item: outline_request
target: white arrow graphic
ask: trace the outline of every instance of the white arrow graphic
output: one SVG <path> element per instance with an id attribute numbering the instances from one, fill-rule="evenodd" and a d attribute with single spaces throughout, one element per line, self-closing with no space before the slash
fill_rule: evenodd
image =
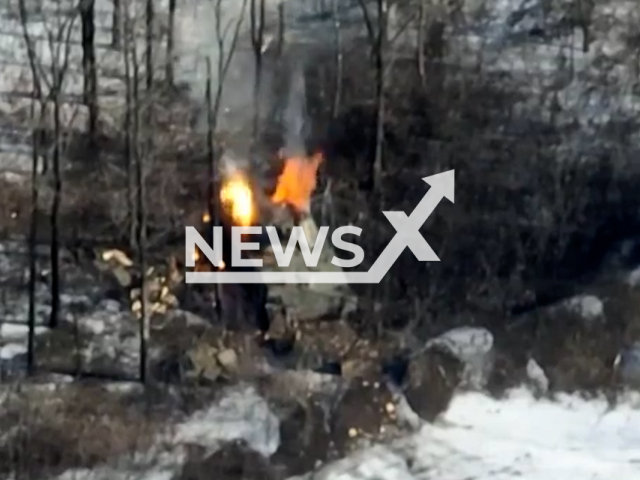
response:
<path id="1" fill-rule="evenodd" d="M 248 272 L 186 272 L 186 283 L 222 283 L 247 284 L 251 283 L 278 284 L 309 283 L 340 284 L 350 283 L 369 284 L 379 283 L 407 246 L 421 262 L 441 261 L 419 231 L 440 202 L 445 198 L 454 203 L 455 181 L 454 169 L 422 179 L 431 187 L 409 216 L 400 211 L 389 211 L 383 212 L 397 232 L 368 272 L 313 272 L 309 271 L 293 272 L 254 271 Z"/>

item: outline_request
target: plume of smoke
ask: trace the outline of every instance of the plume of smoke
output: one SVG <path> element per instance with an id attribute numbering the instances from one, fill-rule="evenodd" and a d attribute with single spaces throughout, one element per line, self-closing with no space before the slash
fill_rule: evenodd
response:
<path id="1" fill-rule="evenodd" d="M 218 61 L 222 55 L 224 61 L 229 54 L 236 22 L 241 19 L 239 38 L 224 82 L 218 127 L 229 134 L 230 141 L 228 145 L 240 156 L 245 156 L 254 113 L 255 56 L 250 47 L 250 14 L 248 5 L 243 13 L 243 0 L 182 0 L 175 21 L 176 80 L 188 85 L 193 101 L 203 107 L 207 82 L 206 59 L 210 59 L 212 67 L 212 83 L 214 96 L 218 85 Z M 277 80 L 278 66 L 264 58 L 261 76 L 261 92 L 259 109 L 263 116 L 276 114 L 282 119 L 284 151 L 289 155 L 299 155 L 305 152 L 306 126 L 308 122 L 306 104 L 306 89 L 304 71 L 304 59 L 310 56 L 301 46 L 284 53 L 292 58 L 280 65 L 288 65 L 288 78 Z M 333 48 L 333 34 L 330 30 L 313 28 L 313 22 L 297 20 L 309 15 L 308 10 L 316 8 L 308 2 L 296 0 L 265 0 L 266 25 L 265 38 L 267 43 L 277 35 L 278 4 L 285 3 L 287 44 L 294 44 L 299 35 L 312 35 L 315 41 Z M 273 94 L 273 89 L 281 80 L 288 85 L 283 106 Z M 227 33 L 220 49 L 216 27 L 216 7 L 219 3 L 222 14 L 219 20 L 222 31 Z M 200 117 L 200 128 L 206 128 L 206 111 Z M 274 117 L 263 119 L 271 122 Z M 275 45 L 278 41 L 271 41 L 271 46 Z"/>
<path id="2" fill-rule="evenodd" d="M 306 103 L 306 85 L 302 62 L 297 61 L 294 65 L 291 75 L 291 80 L 286 107 L 283 118 L 284 136 L 284 142 L 283 153 L 287 156 L 299 155 L 305 152 L 305 140 L 306 136 L 305 127 L 307 118 Z"/>
<path id="3" fill-rule="evenodd" d="M 212 85 L 214 98 L 220 81 L 223 80 L 223 91 L 218 122 L 220 129 L 230 131 L 239 131 L 251 123 L 253 108 L 253 89 L 255 74 L 254 54 L 248 46 L 250 24 L 248 8 L 243 9 L 243 0 L 210 0 L 206 1 L 188 0 L 182 5 L 176 16 L 175 30 L 176 34 L 176 80 L 189 86 L 190 94 L 195 102 L 204 106 L 207 78 L 207 58 L 211 63 Z M 226 62 L 230 54 L 232 55 L 225 79 L 219 79 L 219 61 Z M 234 31 L 238 21 L 241 21 L 238 40 L 235 51 L 231 51 Z M 215 19 L 218 9 L 221 13 L 221 19 Z M 215 31 L 217 22 L 220 26 L 220 32 Z M 206 114 L 201 117 L 203 128 Z M 223 38 L 220 46 L 219 37 Z"/>

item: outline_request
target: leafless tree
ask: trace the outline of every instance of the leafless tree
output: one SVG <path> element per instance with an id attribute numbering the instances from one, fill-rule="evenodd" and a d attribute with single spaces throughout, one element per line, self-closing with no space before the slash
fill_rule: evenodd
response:
<path id="1" fill-rule="evenodd" d="M 384 128 L 386 113 L 385 92 L 388 63 L 388 24 L 389 0 L 376 0 L 375 23 L 366 0 L 358 0 L 364 16 L 365 24 L 371 45 L 375 67 L 376 95 L 376 128 L 375 155 L 370 174 L 373 190 L 379 191 L 383 173 Z"/>
<path id="2" fill-rule="evenodd" d="M 34 346 L 35 336 L 35 289 L 37 270 L 35 255 L 37 232 L 37 218 L 39 195 L 39 182 L 38 169 L 42 148 L 43 132 L 48 130 L 47 125 L 49 104 L 53 102 L 53 143 L 51 150 L 53 173 L 53 200 L 50 215 L 51 241 L 50 247 L 51 267 L 51 310 L 49 323 L 52 328 L 57 326 L 60 307 L 60 268 L 59 213 L 62 193 L 61 159 L 62 149 L 61 95 L 69 63 L 70 39 L 76 15 L 67 16 L 54 30 L 48 29 L 47 38 L 52 60 L 47 69 L 37 56 L 34 41 L 28 29 L 28 15 L 25 0 L 19 0 L 19 10 L 23 36 L 27 50 L 33 85 L 32 100 L 32 119 L 34 123 L 32 135 L 32 165 L 31 216 L 29 238 L 30 261 L 29 272 L 29 326 L 27 364 L 28 371 L 31 375 L 35 370 Z"/>
<path id="3" fill-rule="evenodd" d="M 113 0 L 112 23 L 112 48 L 119 49 L 121 44 L 121 25 L 122 21 L 121 6 L 121 0 Z"/>
<path id="4" fill-rule="evenodd" d="M 285 39 L 285 20 L 284 3 L 282 0 L 278 5 L 277 10 L 278 8 L 278 23 L 277 46 L 277 52 L 279 58 L 282 55 L 284 47 Z"/>
<path id="5" fill-rule="evenodd" d="M 417 61 L 419 76 L 423 89 L 426 85 L 425 49 L 425 35 L 427 19 L 427 0 L 419 0 L 418 34 L 417 37 Z"/>
<path id="6" fill-rule="evenodd" d="M 259 102 L 262 74 L 265 20 L 265 0 L 250 0 L 250 20 L 251 24 L 250 29 L 251 37 L 251 41 L 255 59 L 255 70 L 254 89 L 253 93 L 254 97 L 254 106 L 253 129 L 252 135 L 254 144 L 256 142 L 259 128 L 260 108 L 260 100 Z"/>
<path id="7" fill-rule="evenodd" d="M 134 249 L 137 255 L 140 282 L 141 302 L 139 327 L 140 349 L 139 378 L 142 383 L 147 383 L 147 347 L 149 336 L 147 277 L 146 245 L 147 235 L 146 218 L 146 193 L 145 156 L 141 152 L 140 146 L 141 140 L 141 116 L 142 112 L 140 94 L 140 67 L 138 57 L 137 39 L 135 33 L 135 20 L 130 17 L 130 10 L 128 7 L 124 19 L 124 41 L 123 50 L 125 63 L 126 93 L 125 136 L 128 184 L 128 202 L 130 210 L 130 233 Z M 147 62 L 149 53 L 149 44 L 146 48 Z M 147 72 L 147 87 L 149 87 L 149 77 Z M 147 95 L 152 93 L 147 89 Z M 147 23 L 149 18 L 147 9 Z"/>
<path id="8" fill-rule="evenodd" d="M 88 108 L 89 112 L 88 131 L 91 143 L 95 145 L 99 111 L 98 104 L 97 77 L 95 46 L 95 0 L 81 0 L 79 7 L 82 26 L 83 71 L 84 79 L 84 103 Z"/>
<path id="9" fill-rule="evenodd" d="M 54 30 L 47 30 L 48 44 L 52 54 L 52 61 L 48 72 L 38 72 L 38 67 L 34 72 L 33 68 L 40 63 L 35 56 L 35 50 L 28 31 L 27 24 L 26 9 L 22 1 L 21 10 L 23 14 L 23 31 L 26 43 L 31 45 L 28 49 L 34 57 L 29 60 L 32 67 L 32 76 L 40 74 L 40 82 L 44 81 L 47 88 L 47 95 L 42 94 L 42 82 L 37 88 L 40 92 L 40 122 L 46 121 L 49 102 L 53 104 L 53 141 L 51 154 L 53 174 L 53 198 L 50 216 L 51 240 L 51 283 L 52 305 L 49 325 L 53 328 L 57 326 L 60 302 L 60 287 L 59 256 L 60 252 L 59 229 L 59 217 L 62 194 L 62 171 L 61 167 L 62 143 L 61 98 L 64 83 L 69 64 L 70 50 L 70 40 L 76 15 L 69 16 Z"/>
<path id="10" fill-rule="evenodd" d="M 342 100 L 342 86 L 344 73 L 343 72 L 343 45 L 341 19 L 339 7 L 339 0 L 333 0 L 333 14 L 335 34 L 335 57 L 336 79 L 333 108 L 333 119 L 337 118 L 339 114 Z"/>
<path id="11" fill-rule="evenodd" d="M 168 10 L 169 14 L 168 23 L 169 23 L 168 27 L 166 49 L 166 55 L 165 74 L 167 83 L 170 87 L 174 87 L 174 50 L 175 16 L 177 4 L 177 0 L 169 0 Z"/>
<path id="12" fill-rule="evenodd" d="M 147 91 L 151 91 L 154 79 L 153 68 L 153 59 L 154 25 L 155 12 L 153 0 L 146 0 L 146 78 L 146 85 Z"/>
<path id="13" fill-rule="evenodd" d="M 39 192 L 38 184 L 39 180 L 38 171 L 40 150 L 38 130 L 36 127 L 36 102 L 42 102 L 42 90 L 40 78 L 40 70 L 36 67 L 37 61 L 34 46 L 28 31 L 26 6 L 24 0 L 20 0 L 19 5 L 21 23 L 31 69 L 33 87 L 31 109 L 31 117 L 34 127 L 32 131 L 32 163 L 31 186 L 31 204 L 29 238 L 29 282 L 28 286 L 29 294 L 28 323 L 27 371 L 32 376 L 35 372 L 35 315 L 36 305 L 35 292 L 37 272 L 36 251 L 36 242 L 38 231 L 37 214 L 38 210 Z"/>

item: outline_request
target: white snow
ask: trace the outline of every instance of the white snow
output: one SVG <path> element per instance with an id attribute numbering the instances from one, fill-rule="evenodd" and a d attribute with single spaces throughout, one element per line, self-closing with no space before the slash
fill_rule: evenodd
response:
<path id="1" fill-rule="evenodd" d="M 564 306 L 568 309 L 578 314 L 587 321 L 591 321 L 603 317 L 604 313 L 604 306 L 602 301 L 598 298 L 592 295 L 580 295 L 572 298 L 564 302 Z"/>
<path id="2" fill-rule="evenodd" d="M 369 450 L 344 461 L 327 466 L 317 478 L 325 480 L 428 480 L 609 480 L 615 478 L 640 479 L 640 411 L 628 403 L 608 412 L 605 400 L 585 400 L 575 396 L 564 395 L 556 401 L 536 400 L 526 389 L 516 389 L 504 400 L 495 400 L 483 394 L 471 392 L 456 396 L 440 424 L 423 426 L 419 433 L 390 449 L 396 454 L 379 450 Z"/>
<path id="3" fill-rule="evenodd" d="M 239 439 L 245 440 L 250 448 L 268 457 L 276 451 L 280 443 L 279 424 L 278 418 L 271 412 L 267 403 L 251 386 L 233 391 L 226 395 L 209 409 L 198 412 L 187 421 L 177 427 L 175 440 L 179 443 L 194 443 L 211 448 L 217 448 L 221 442 Z"/>
<path id="4" fill-rule="evenodd" d="M 544 371 L 537 362 L 533 359 L 529 359 L 527 364 L 526 369 L 527 376 L 536 389 L 541 393 L 547 393 L 549 386 L 549 381 Z"/>
<path id="5" fill-rule="evenodd" d="M 465 364 L 465 370 L 463 373 L 463 383 L 467 386 L 476 389 L 482 389 L 488 377 L 492 356 L 492 352 L 494 341 L 493 335 L 487 329 L 479 327 L 459 327 L 450 330 L 428 341 L 425 347 L 427 349 L 436 347 L 445 349 Z"/>

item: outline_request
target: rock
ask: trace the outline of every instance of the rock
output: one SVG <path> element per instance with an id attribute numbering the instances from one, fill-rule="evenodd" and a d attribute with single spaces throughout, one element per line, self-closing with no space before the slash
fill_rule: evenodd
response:
<path id="1" fill-rule="evenodd" d="M 206 457 L 202 457 L 200 452 L 193 454 L 183 468 L 181 474 L 174 479 L 176 480 L 277 480 L 275 470 L 270 465 L 268 460 L 258 453 L 250 449 L 244 441 L 232 441 L 227 443 L 215 453 Z"/>
<path id="2" fill-rule="evenodd" d="M 269 287 L 269 297 L 272 302 L 282 304 L 290 315 L 300 321 L 306 321 L 328 319 L 337 319 L 341 317 L 343 310 L 347 304 L 348 298 L 340 294 L 326 291 L 315 291 L 303 285 L 288 284 L 286 285 L 275 285 Z"/>
<path id="3" fill-rule="evenodd" d="M 602 301 L 598 298 L 592 295 L 581 295 L 579 296 L 573 297 L 563 302 L 560 307 L 578 315 L 583 319 L 590 323 L 596 320 L 604 320 L 604 306 Z"/>
<path id="4" fill-rule="evenodd" d="M 618 383 L 631 388 L 640 390 L 640 342 L 636 342 L 632 345 L 622 350 L 617 356 L 614 362 L 614 375 Z"/>
<path id="5" fill-rule="evenodd" d="M 542 395 L 547 393 L 549 388 L 549 381 L 544 371 L 534 359 L 529 359 L 527 363 L 526 370 L 526 374 L 537 394 Z"/>
<path id="6" fill-rule="evenodd" d="M 464 370 L 461 380 L 461 386 L 472 389 L 481 390 L 486 385 L 490 375 L 493 363 L 493 335 L 486 329 L 478 327 L 460 327 L 448 331 L 441 335 L 428 341 L 425 348 L 430 349 L 435 348 L 448 352 L 464 364 Z"/>
<path id="7" fill-rule="evenodd" d="M 218 353 L 216 358 L 221 367 L 228 373 L 237 373 L 239 366 L 239 362 L 238 357 L 235 350 L 228 348 Z"/>
<path id="8" fill-rule="evenodd" d="M 453 396 L 460 383 L 466 365 L 449 351 L 435 348 L 430 348 L 410 358 L 407 378 L 402 388 L 408 404 L 417 415 L 424 420 L 432 422 L 442 413 L 446 411 Z"/>
<path id="9" fill-rule="evenodd" d="M 195 314 L 188 311 L 178 309 L 168 310 L 165 317 L 167 321 L 172 322 L 184 322 L 185 327 L 209 326 L 210 322 L 203 318 Z"/>
<path id="10" fill-rule="evenodd" d="M 111 269 L 111 273 L 115 279 L 121 287 L 126 288 L 130 287 L 132 283 L 132 279 L 131 275 L 125 268 L 118 266 L 118 267 Z"/>
<path id="11" fill-rule="evenodd" d="M 203 342 L 199 342 L 196 347 L 190 350 L 187 354 L 191 362 L 192 370 L 188 372 L 188 375 L 196 379 L 203 378 L 212 382 L 217 380 L 222 373 L 222 369 L 217 360 L 217 350 L 213 347 Z"/>

